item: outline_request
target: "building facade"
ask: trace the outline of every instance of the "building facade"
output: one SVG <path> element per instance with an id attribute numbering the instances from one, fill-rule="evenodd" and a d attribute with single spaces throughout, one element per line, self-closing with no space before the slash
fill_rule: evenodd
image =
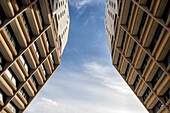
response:
<path id="1" fill-rule="evenodd" d="M 106 0 L 105 21 L 106 36 L 110 51 L 112 59 L 112 63 L 117 70 L 145 107 L 150 113 L 170 113 L 170 6 L 170 0 Z"/>
<path id="2" fill-rule="evenodd" d="M 0 5 L 0 113 L 19 113 L 23 112 L 42 87 L 53 73 L 60 63 L 60 58 L 66 45 L 68 38 L 68 34 L 70 21 L 68 5 L 68 0 L 1 0 Z"/>

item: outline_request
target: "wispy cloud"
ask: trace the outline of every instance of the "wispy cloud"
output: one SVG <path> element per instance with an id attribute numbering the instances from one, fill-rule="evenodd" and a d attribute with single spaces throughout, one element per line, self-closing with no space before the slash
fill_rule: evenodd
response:
<path id="1" fill-rule="evenodd" d="M 40 104 L 52 106 L 58 106 L 58 103 L 50 99 L 46 98 L 41 98 L 41 100 L 37 103 Z"/>
<path id="2" fill-rule="evenodd" d="M 109 65 L 104 63 L 93 61 L 88 61 L 84 63 L 83 62 L 81 66 L 72 65 L 72 67 L 77 67 L 77 71 L 69 68 L 62 68 L 62 70 L 55 73 L 52 77 L 48 82 L 48 86 L 47 84 L 41 91 L 39 98 L 36 98 L 28 109 L 26 113 L 47 113 L 45 112 L 53 113 L 57 113 L 55 112 L 62 113 L 117 113 L 136 113 L 138 110 L 138 113 L 142 113 L 147 112 L 143 110 L 133 101 L 136 101 L 132 95 L 132 91 L 130 91 L 130 90 L 122 80 L 112 66 Z M 56 77 L 54 76 L 59 75 Z"/>
<path id="3" fill-rule="evenodd" d="M 69 0 L 70 5 L 74 6 L 77 10 L 81 10 L 82 8 L 88 6 L 86 5 L 100 4 L 105 2 L 105 0 Z"/>

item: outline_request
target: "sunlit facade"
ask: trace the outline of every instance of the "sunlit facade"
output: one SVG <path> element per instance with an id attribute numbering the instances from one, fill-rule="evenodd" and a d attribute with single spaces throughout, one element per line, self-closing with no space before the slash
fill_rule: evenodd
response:
<path id="1" fill-rule="evenodd" d="M 66 45 L 68 38 L 68 34 L 70 21 L 68 5 L 68 0 L 7 0 L 1 0 L 0 5 L 0 113 L 19 113 L 23 112 L 42 87 L 53 73 L 60 63 L 60 58 Z"/>
<path id="2" fill-rule="evenodd" d="M 150 113 L 170 113 L 170 6 L 170 0 L 106 0 L 105 21 L 106 36 L 112 58 L 112 63 L 117 70 L 145 107 Z"/>

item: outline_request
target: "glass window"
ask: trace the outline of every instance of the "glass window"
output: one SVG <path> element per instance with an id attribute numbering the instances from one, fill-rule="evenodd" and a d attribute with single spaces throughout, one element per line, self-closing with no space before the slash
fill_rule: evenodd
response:
<path id="1" fill-rule="evenodd" d="M 17 113 L 16 107 L 11 103 L 8 103 L 7 105 L 10 110 L 14 113 Z"/>
<path id="2" fill-rule="evenodd" d="M 49 45 L 49 41 L 48 41 L 46 33 L 48 32 L 46 32 L 44 33 L 45 41 L 47 45 L 48 51 L 50 47 Z"/>
<path id="3" fill-rule="evenodd" d="M 170 51 L 169 51 L 164 60 L 164 63 L 167 68 L 170 63 Z"/>
<path id="4" fill-rule="evenodd" d="M 15 79 L 14 74 L 11 69 L 7 69 L 5 72 L 5 73 L 15 86 L 16 86 L 16 77 Z"/>
<path id="5" fill-rule="evenodd" d="M 153 110 L 153 113 L 157 113 L 160 109 L 162 107 L 162 103 L 159 101 L 158 101 L 155 106 L 154 106 L 152 110 Z"/>
<path id="6" fill-rule="evenodd" d="M 54 55 L 50 54 L 50 58 L 51 58 L 53 65 L 54 63 L 53 56 Z"/>
<path id="7" fill-rule="evenodd" d="M 144 11 L 143 14 L 140 25 L 138 31 L 137 35 L 138 37 L 139 40 L 144 26 L 147 15 L 146 11 L 145 13 Z"/>
<path id="8" fill-rule="evenodd" d="M 1 72 L 4 66 L 6 61 L 5 60 L 1 53 L 0 54 L 0 70 Z"/>
<path id="9" fill-rule="evenodd" d="M 160 68 L 159 68 L 156 73 L 152 80 L 152 82 L 153 88 L 155 86 L 157 82 L 161 77 L 163 73 L 163 70 Z"/>
<path id="10" fill-rule="evenodd" d="M 135 41 L 134 44 L 131 55 L 131 62 L 133 59 L 134 55 L 136 51 L 137 45 Z"/>
<path id="11" fill-rule="evenodd" d="M 148 57 L 150 56 L 146 54 L 146 55 L 142 64 L 141 68 L 141 72 L 142 74 L 144 70 L 150 57 Z"/>
<path id="12" fill-rule="evenodd" d="M 133 87 L 134 85 L 134 89 L 135 89 L 140 79 L 139 75 L 137 75 L 135 80 L 134 83 Z"/>
<path id="13" fill-rule="evenodd" d="M 32 37 L 33 35 L 33 34 L 28 20 L 25 12 L 21 14 L 21 16 L 22 18 L 27 31 L 29 34 L 32 39 L 31 35 Z"/>
<path id="14" fill-rule="evenodd" d="M 25 58 L 23 54 L 22 56 L 21 54 L 20 59 L 22 63 L 25 68 L 25 69 L 28 73 L 29 71 L 28 63 L 27 63 Z"/>
<path id="15" fill-rule="evenodd" d="M 28 101 L 29 100 L 29 96 L 23 87 L 20 91 L 19 91 L 22 96 Z"/>
<path id="16" fill-rule="evenodd" d="M 5 102 L 3 101 L 4 97 L 3 99 L 3 94 L 1 90 L 0 92 L 0 101 Z"/>
<path id="17" fill-rule="evenodd" d="M 34 76 L 32 76 L 31 79 L 32 82 L 36 88 L 38 88 L 38 84 Z"/>
<path id="18" fill-rule="evenodd" d="M 152 53 L 152 51 L 153 51 L 158 39 L 159 39 L 159 37 L 163 28 L 159 23 L 158 26 L 152 40 L 151 43 L 149 47 Z"/>
<path id="19" fill-rule="evenodd" d="M 8 36 L 8 37 L 10 40 L 12 44 L 18 53 L 20 47 L 17 41 L 13 31 L 10 25 L 6 25 L 8 26 L 4 27 L 5 30 Z"/>
<path id="20" fill-rule="evenodd" d="M 128 28 L 129 21 L 131 14 L 131 13 L 133 2 L 131 0 L 129 8 L 128 15 L 126 23 L 126 24 Z"/>
<path id="21" fill-rule="evenodd" d="M 151 91 L 148 87 L 143 95 L 143 101 L 145 101 L 149 95 Z"/>
<path id="22" fill-rule="evenodd" d="M 33 47 L 35 52 L 38 59 L 40 58 L 39 51 L 37 49 L 36 43 L 33 43 Z"/>
<path id="23" fill-rule="evenodd" d="M 125 30 L 124 32 L 122 41 L 121 48 L 123 49 L 125 38 L 126 34 Z"/>
<path id="24" fill-rule="evenodd" d="M 44 68 L 43 64 L 41 64 L 41 67 L 44 75 L 46 76 L 46 72 Z"/>
<path id="25" fill-rule="evenodd" d="M 165 102 L 168 102 L 166 101 L 170 100 L 170 88 L 165 92 L 164 97 Z"/>
<path id="26" fill-rule="evenodd" d="M 150 8 L 150 6 L 152 2 L 152 0 L 147 0 L 146 4 L 148 8 L 149 10 Z"/>
<path id="27" fill-rule="evenodd" d="M 170 4 L 170 0 L 168 0 L 168 4 L 167 2 L 166 7 L 162 16 L 162 17 L 164 21 L 165 23 L 170 13 L 170 6 L 169 8 Z"/>
<path id="28" fill-rule="evenodd" d="M 3 24 L 3 23 L 7 17 L 6 16 L 2 7 L 1 6 L 0 4 L 0 25 Z"/>
<path id="29" fill-rule="evenodd" d="M 129 72 L 130 66 L 128 62 L 127 68 L 125 73 L 125 77 L 127 77 Z"/>
<path id="30" fill-rule="evenodd" d="M 119 55 L 117 65 L 118 66 L 120 62 L 121 54 L 119 52 Z"/>

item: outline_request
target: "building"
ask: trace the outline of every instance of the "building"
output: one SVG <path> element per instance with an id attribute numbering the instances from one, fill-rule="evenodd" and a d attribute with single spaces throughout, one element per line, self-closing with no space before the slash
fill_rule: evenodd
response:
<path id="1" fill-rule="evenodd" d="M 60 63 L 60 58 L 62 54 L 68 38 L 68 33 L 70 20 L 68 6 L 68 0 L 2 0 L 0 3 L 0 113 L 19 113 L 23 112 L 42 87 L 53 73 Z"/>
<path id="2" fill-rule="evenodd" d="M 150 113 L 170 113 L 170 6 L 170 0 L 106 0 L 105 23 L 106 35 L 109 47 L 110 52 L 112 57 L 112 63 L 117 70 L 145 107 Z"/>

